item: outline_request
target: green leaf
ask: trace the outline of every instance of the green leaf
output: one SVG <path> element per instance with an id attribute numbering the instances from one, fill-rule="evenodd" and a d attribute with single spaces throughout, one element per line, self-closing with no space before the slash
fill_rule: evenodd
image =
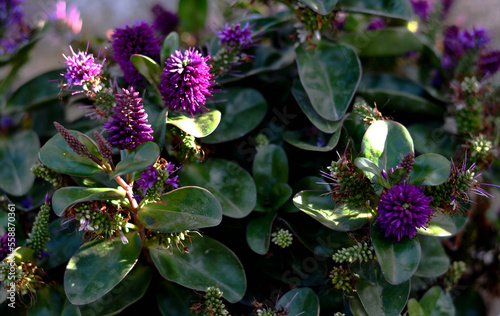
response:
<path id="1" fill-rule="evenodd" d="M 448 178 L 451 170 L 451 166 L 450 162 L 444 157 L 440 155 L 436 154 L 432 154 L 423 154 L 415 158 L 414 164 L 410 176 L 410 183 L 416 185 L 426 185 L 435 186 L 444 183 Z"/>
<path id="2" fill-rule="evenodd" d="M 385 113 L 389 113 L 396 112 L 408 115 L 420 115 L 426 117 L 432 116 L 438 118 L 444 114 L 444 109 L 436 104 L 422 97 L 401 91 L 370 89 L 366 88 L 358 93 L 370 104 L 383 104 L 383 109 Z"/>
<path id="3" fill-rule="evenodd" d="M 291 91 L 297 103 L 301 109 L 313 125 L 321 131 L 325 133 L 330 134 L 335 132 L 342 126 L 343 120 L 335 121 L 328 120 L 319 115 L 311 103 L 307 94 L 300 80 L 295 79 L 293 83 Z M 346 116 L 342 117 L 345 118 Z"/>
<path id="4" fill-rule="evenodd" d="M 168 58 L 173 54 L 175 54 L 175 51 L 179 49 L 179 37 L 178 33 L 174 31 L 175 32 L 172 32 L 166 36 L 162 43 L 162 47 L 160 53 L 160 57 L 161 63 L 160 67 L 163 67 Z"/>
<path id="5" fill-rule="evenodd" d="M 137 232 L 131 232 L 126 235 L 129 244 L 123 244 L 119 238 L 108 240 L 98 240 L 84 244 L 68 263 L 64 277 L 64 285 L 66 294 L 71 303 L 78 305 L 88 304 L 95 301 L 109 292 L 122 280 L 126 277 L 137 261 L 141 250 L 141 242 Z"/>
<path id="6" fill-rule="evenodd" d="M 408 301 L 408 310 L 409 316 L 427 316 L 422 308 L 416 299 L 413 298 Z"/>
<path id="7" fill-rule="evenodd" d="M 158 87 L 161 78 L 162 72 L 162 68 L 152 59 L 150 57 L 138 54 L 133 54 L 130 58 L 130 60 L 139 73 L 153 86 Z"/>
<path id="8" fill-rule="evenodd" d="M 289 315 L 314 316 L 319 316 L 320 307 L 318 298 L 314 291 L 311 288 L 305 287 L 291 290 L 286 293 L 280 298 L 276 304 L 277 307 L 281 306 L 285 307 Z"/>
<path id="9" fill-rule="evenodd" d="M 29 192 L 34 182 L 35 178 L 34 174 L 29 170 L 35 163 L 37 159 L 37 155 L 40 145 L 38 137 L 36 133 L 32 131 L 22 131 L 6 137 L 0 137 L 0 162 L 2 166 L 0 169 L 0 188 L 7 193 L 16 196 L 22 196 Z"/>
<path id="10" fill-rule="evenodd" d="M 350 231 L 358 229 L 365 225 L 371 216 L 367 211 L 357 210 L 344 203 L 339 205 L 332 203 L 329 196 L 325 196 L 323 191 L 300 191 L 293 199 L 294 204 L 302 211 L 315 219 L 328 228 L 338 231 Z"/>
<path id="11" fill-rule="evenodd" d="M 123 310 L 137 301 L 144 295 L 152 279 L 152 273 L 150 268 L 146 266 L 137 264 L 122 281 L 109 292 L 95 301 L 89 304 L 78 306 L 83 315 L 96 315 L 107 316 L 116 315 L 123 311 Z"/>
<path id="12" fill-rule="evenodd" d="M 236 139 L 245 135 L 255 128 L 263 119 L 267 111 L 267 105 L 266 101 L 259 91 L 249 88 L 242 88 L 237 87 L 224 89 L 224 93 L 217 93 L 209 106 L 221 112 L 221 121 L 217 128 L 202 141 L 209 143 L 220 143 Z"/>
<path id="13" fill-rule="evenodd" d="M 211 111 L 200 114 L 193 117 L 188 117 L 183 115 L 175 116 L 168 116 L 167 123 L 175 126 L 187 133 L 195 137 L 200 138 L 205 137 L 211 134 L 216 129 L 219 124 L 221 120 L 221 112 L 217 110 L 211 110 Z"/>
<path id="14" fill-rule="evenodd" d="M 333 121 L 337 121 L 341 119 L 346 111 L 353 97 L 361 78 L 361 64 L 354 50 L 346 45 L 333 43 L 323 39 L 314 50 L 306 50 L 304 45 L 299 45 L 295 50 L 298 69 L 300 80 L 306 92 L 313 107 L 320 116 L 327 120 Z"/>
<path id="15" fill-rule="evenodd" d="M 78 176 L 92 176 L 102 171 L 102 169 L 93 161 L 89 158 L 84 158 L 76 154 L 67 144 L 60 134 L 58 133 L 45 143 L 40 150 L 39 157 L 42 163 L 51 169 L 58 172 Z"/>
<path id="16" fill-rule="evenodd" d="M 57 284 L 58 285 L 46 286 L 42 287 L 36 291 L 36 299 L 30 307 L 26 316 L 54 316 L 58 315 L 65 316 L 78 316 L 82 315 L 78 307 L 70 303 L 64 294 L 64 290 L 61 285 Z"/>
<path id="17" fill-rule="evenodd" d="M 404 156 L 413 151 L 413 142 L 409 133 L 403 125 L 393 121 L 376 121 L 368 128 L 363 137 L 361 151 L 362 156 L 370 160 L 381 169 L 387 170 L 398 166 L 404 157 Z"/>
<path id="18" fill-rule="evenodd" d="M 455 315 L 455 307 L 449 293 L 445 292 L 440 286 L 434 286 L 427 291 L 424 295 L 420 301 L 420 305 L 424 311 L 425 315 L 440 316 L 444 316 Z"/>
<path id="19" fill-rule="evenodd" d="M 199 164 L 192 164 L 184 165 L 180 172 L 179 181 L 184 185 L 195 186 L 199 186 L 208 190 L 217 197 L 221 205 L 223 214 L 229 217 L 236 218 L 242 218 L 248 215 L 253 209 L 256 203 L 256 188 L 252 178 L 247 172 L 236 164 L 230 161 L 214 158 Z"/>
<path id="20" fill-rule="evenodd" d="M 272 226 L 275 216 L 275 212 L 269 212 L 262 214 L 257 214 L 256 217 L 249 220 L 246 232 L 246 239 L 249 246 L 252 250 L 258 254 L 265 255 L 269 249 Z"/>
<path id="21" fill-rule="evenodd" d="M 406 0 L 341 0 L 340 3 L 342 9 L 348 12 L 355 12 L 366 13 L 381 16 L 394 17 L 399 19 L 410 20 L 413 18 L 413 10 L 411 4 Z"/>
<path id="22" fill-rule="evenodd" d="M 62 216 L 67 209 L 77 203 L 96 200 L 116 200 L 124 198 L 126 192 L 119 187 L 118 189 L 104 188 L 96 188 L 74 187 L 63 187 L 55 192 L 52 198 L 52 207 L 57 216 Z"/>
<path id="23" fill-rule="evenodd" d="M 398 56 L 410 51 L 420 51 L 423 47 L 421 40 L 413 33 L 406 28 L 400 27 L 402 28 L 386 28 L 377 30 L 352 33 L 343 36 L 339 38 L 340 42 L 350 45 L 355 48 L 360 57 Z"/>
<path id="24" fill-rule="evenodd" d="M 340 136 L 342 130 L 338 130 L 331 135 L 324 135 L 329 140 L 325 145 L 321 146 L 322 135 L 320 134 L 319 136 L 315 135 L 312 137 L 307 137 L 305 133 L 301 130 L 297 131 L 290 131 L 288 130 L 283 133 L 283 137 L 285 141 L 294 146 L 301 149 L 310 151 L 323 152 L 328 152 L 337 146 Z"/>
<path id="25" fill-rule="evenodd" d="M 413 275 L 417 269 L 421 258 L 421 247 L 417 238 L 410 239 L 405 236 L 401 241 L 395 242 L 393 236 L 385 237 L 385 233 L 375 221 L 371 227 L 371 237 L 378 261 L 381 269 L 387 282 L 391 284 L 401 284 L 409 280 Z"/>
<path id="26" fill-rule="evenodd" d="M 182 27 L 188 32 L 195 33 L 199 31 L 204 27 L 207 14 L 207 6 L 208 8 L 207 0 L 180 0 L 178 7 L 178 14 L 180 21 Z"/>
<path id="27" fill-rule="evenodd" d="M 288 160 L 285 151 L 279 146 L 272 144 L 260 148 L 254 158 L 253 165 L 253 177 L 255 182 L 259 201 L 259 195 L 268 196 L 273 186 L 277 183 L 288 183 Z"/>
<path id="28" fill-rule="evenodd" d="M 109 178 L 112 179 L 118 176 L 131 172 L 144 169 L 150 166 L 155 163 L 160 154 L 160 150 L 157 144 L 153 142 L 145 142 L 132 150 L 128 155 L 117 164 L 115 170 L 109 174 Z"/>
<path id="29" fill-rule="evenodd" d="M 288 184 L 284 183 L 276 183 L 271 189 L 269 196 L 269 200 L 270 200 L 269 204 L 264 204 L 264 211 L 273 211 L 277 210 L 286 203 L 287 200 L 291 197 L 292 193 L 292 189 Z M 262 206 L 259 206 L 259 210 L 263 210 Z"/>
<path id="30" fill-rule="evenodd" d="M 406 304 L 410 293 L 410 281 L 401 284 L 395 285 L 388 283 L 379 269 L 378 265 L 369 263 L 351 266 L 352 272 L 359 275 L 359 280 L 355 287 L 363 307 L 370 316 L 397 316 L 402 311 Z"/>
<path id="31" fill-rule="evenodd" d="M 422 256 L 417 270 L 414 274 L 418 276 L 429 278 L 437 277 L 442 275 L 448 271 L 450 263 L 450 259 L 449 259 L 443 246 L 438 238 L 427 236 L 419 236 L 419 240 L 421 245 L 422 252 Z"/>
<path id="32" fill-rule="evenodd" d="M 59 218 L 49 223 L 49 228 L 50 238 L 46 245 L 46 252 L 50 254 L 43 262 L 42 267 L 47 271 L 67 262 L 76 252 L 82 244 L 83 234 L 79 232 L 74 233 L 77 229 L 76 223 L 68 224 L 64 227 L 63 222 L 67 220 L 64 218 Z"/>
<path id="33" fill-rule="evenodd" d="M 153 142 L 157 144 L 160 149 L 161 147 L 162 149 L 165 138 L 166 130 L 166 123 L 168 112 L 168 108 L 164 108 L 158 115 L 152 126 L 153 132 L 154 130 L 153 137 L 154 137 L 152 141 Z"/>
<path id="34" fill-rule="evenodd" d="M 374 175 L 380 178 L 383 178 L 381 172 L 380 168 L 374 163 L 370 160 L 366 158 L 361 157 L 357 157 L 354 162 L 357 167 L 362 170 L 363 170 L 366 176 L 371 179 Z"/>
<path id="35" fill-rule="evenodd" d="M 159 289 L 155 293 L 159 308 L 163 316 L 193 316 L 193 314 L 189 311 L 192 306 L 191 298 L 193 291 L 169 281 L 165 280 L 161 280 L 159 283 Z"/>
<path id="36" fill-rule="evenodd" d="M 360 299 L 358 294 L 354 294 L 349 301 L 349 305 L 351 310 L 354 315 L 359 316 L 369 316 L 369 315 L 366 311 Z"/>
<path id="37" fill-rule="evenodd" d="M 233 252 L 228 248 L 219 242 L 207 236 L 194 239 L 188 253 L 183 253 L 175 251 L 172 253 L 159 245 L 148 246 L 154 263 L 162 276 L 166 279 L 180 284 L 186 287 L 197 290 L 205 290 L 210 286 L 218 286 L 223 293 L 223 297 L 232 303 L 239 301 L 243 296 L 246 290 L 246 277 L 242 264 Z"/>
<path id="38" fill-rule="evenodd" d="M 443 155 L 445 157 L 451 157 L 455 156 L 459 145 L 455 137 L 446 132 L 441 125 L 442 124 L 437 122 L 433 123 L 431 122 L 427 124 L 413 124 L 408 127 L 408 131 L 409 131 L 413 140 L 414 140 L 415 150 L 421 153 L 434 153 Z"/>
<path id="39" fill-rule="evenodd" d="M 219 202 L 215 196 L 205 189 L 196 187 L 184 187 L 171 191 L 162 197 L 166 201 L 166 205 L 162 203 L 149 203 L 142 206 L 138 214 L 142 223 L 146 228 L 157 231 L 166 232 L 174 232 L 206 227 L 210 227 L 218 225 L 222 219 L 222 210 Z"/>
<path id="40" fill-rule="evenodd" d="M 444 214 L 438 210 L 433 215 L 427 228 L 417 228 L 417 233 L 424 235 L 433 236 L 446 237 L 451 236 L 457 233 L 465 224 L 467 217 L 462 216 L 458 214 L 452 215 Z"/>
<path id="41" fill-rule="evenodd" d="M 305 4 L 314 11 L 319 14 L 324 15 L 328 14 L 331 10 L 332 11 L 336 4 L 338 0 L 301 0 L 299 1 Z"/>

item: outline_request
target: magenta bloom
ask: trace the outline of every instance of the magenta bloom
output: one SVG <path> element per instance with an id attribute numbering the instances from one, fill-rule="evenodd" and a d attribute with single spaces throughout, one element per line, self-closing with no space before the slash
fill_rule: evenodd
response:
<path id="1" fill-rule="evenodd" d="M 149 188 L 150 189 L 158 179 L 158 172 L 155 166 L 153 165 L 152 165 L 147 168 L 141 173 L 140 178 L 136 183 L 139 185 L 138 189 L 143 191 L 142 192 L 144 196 Z"/>
<path id="2" fill-rule="evenodd" d="M 92 89 L 95 93 L 101 89 L 99 76 L 102 74 L 102 68 L 104 61 L 100 64 L 96 63 L 96 60 L 93 56 L 93 54 L 88 54 L 88 45 L 85 53 L 79 50 L 76 54 L 70 45 L 72 56 L 67 56 L 63 55 L 66 60 L 66 73 L 60 73 L 68 82 L 63 86 L 67 87 L 80 86 L 84 86 L 85 82 L 90 82 L 92 85 Z"/>
<path id="3" fill-rule="evenodd" d="M 191 48 L 182 53 L 178 50 L 165 62 L 165 66 L 159 86 L 165 104 L 169 109 L 177 111 L 186 111 L 192 115 L 206 111 L 205 105 L 206 99 L 212 97 L 213 87 L 213 75 L 210 71 L 211 66 L 206 63 L 210 56 L 203 57 L 197 50 Z"/>
<path id="4" fill-rule="evenodd" d="M 117 113 L 111 114 L 112 121 L 104 124 L 105 131 L 111 136 L 106 139 L 111 143 L 121 149 L 132 149 L 144 143 L 153 139 L 151 135 L 153 132 L 147 120 L 147 115 L 143 108 L 142 99 L 138 97 L 139 92 L 134 91 L 134 87 L 130 87 L 129 90 L 123 89 L 124 94 L 120 94 L 116 95 L 117 106 L 112 109 Z"/>
<path id="5" fill-rule="evenodd" d="M 239 23 L 230 26 L 226 24 L 224 29 L 218 32 L 218 35 L 220 39 L 221 44 L 234 48 L 245 48 L 249 46 L 252 42 L 251 33 L 252 33 L 249 27 L 248 22 L 242 29 L 240 24 Z"/>
<path id="6" fill-rule="evenodd" d="M 426 0 L 410 0 L 410 2 L 413 8 L 414 13 L 424 20 L 428 18 L 431 8 L 432 5 L 432 1 Z"/>
<path id="7" fill-rule="evenodd" d="M 414 185 L 403 183 L 392 187 L 380 196 L 378 207 L 378 215 L 377 219 L 381 228 L 385 231 L 385 238 L 392 234 L 399 242 L 403 237 L 407 236 L 411 239 L 417 234 L 417 228 L 425 228 L 431 216 L 431 209 L 429 205 L 432 199 L 424 194 L 422 189 Z"/>
<path id="8" fill-rule="evenodd" d="M 158 60 L 161 47 L 160 46 L 160 39 L 156 38 L 153 29 L 145 22 L 141 22 L 132 27 L 127 25 L 124 29 L 117 28 L 112 36 L 112 46 L 114 53 L 114 58 L 119 65 L 124 74 L 124 78 L 127 84 L 134 86 L 142 85 L 144 80 L 130 60 L 130 57 L 134 54 L 139 54 L 147 56 L 155 60 Z"/>
<path id="9" fill-rule="evenodd" d="M 384 28 L 386 25 L 384 19 L 380 18 L 381 17 L 377 17 L 372 19 L 371 18 L 370 22 L 367 27 L 367 30 L 376 30 Z"/>

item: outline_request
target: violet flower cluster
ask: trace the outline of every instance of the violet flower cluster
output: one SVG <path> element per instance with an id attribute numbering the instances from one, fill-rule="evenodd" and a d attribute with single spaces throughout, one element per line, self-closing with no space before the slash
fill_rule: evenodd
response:
<path id="1" fill-rule="evenodd" d="M 243 49 L 249 47 L 253 41 L 251 35 L 252 31 L 249 29 L 249 25 L 248 23 L 242 28 L 238 22 L 237 24 L 231 25 L 226 24 L 224 29 L 218 32 L 218 36 L 220 39 L 221 44 L 227 46 L 227 47 Z"/>
<path id="2" fill-rule="evenodd" d="M 23 1 L 21 0 L 2 0 L 0 3 L 0 55 L 9 54 L 15 52 L 20 46 L 28 41 L 31 31 L 28 25 L 24 21 L 24 13 L 22 5 Z"/>
<path id="3" fill-rule="evenodd" d="M 64 55 L 66 67 L 66 73 L 60 73 L 66 79 L 66 83 L 62 85 L 65 88 L 71 88 L 77 86 L 81 86 L 83 90 L 73 92 L 75 93 L 88 91 L 99 92 L 102 88 L 100 79 L 105 58 L 103 60 L 101 64 L 98 63 L 92 54 L 88 54 L 88 45 L 85 53 L 79 50 L 76 54 L 70 45 L 70 48 L 72 55 L 68 56 Z"/>
<path id="4" fill-rule="evenodd" d="M 163 8 L 160 4 L 156 4 L 151 10 L 154 16 L 154 20 L 152 26 L 152 28 L 158 32 L 163 36 L 166 36 L 176 29 L 179 23 L 179 19 L 177 15 Z"/>

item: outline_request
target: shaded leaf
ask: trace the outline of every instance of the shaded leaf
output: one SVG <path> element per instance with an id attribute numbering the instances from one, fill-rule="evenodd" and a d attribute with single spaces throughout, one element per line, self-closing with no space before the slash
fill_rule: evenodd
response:
<path id="1" fill-rule="evenodd" d="M 331 135 L 324 135 L 327 140 L 326 144 L 323 144 L 324 141 L 320 134 L 319 137 L 311 137 L 304 139 L 305 134 L 301 131 L 288 131 L 283 132 L 283 137 L 285 141 L 294 146 L 301 149 L 311 151 L 324 152 L 328 152 L 337 146 L 340 136 L 342 130 L 338 130 Z"/>
<path id="2" fill-rule="evenodd" d="M 133 54 L 130 58 L 130 60 L 139 73 L 153 86 L 158 87 L 162 73 L 162 69 L 154 60 L 147 56 L 138 54 Z"/>
<path id="3" fill-rule="evenodd" d="M 455 315 L 455 307 L 449 293 L 445 292 L 442 288 L 438 286 L 434 286 L 427 291 L 421 299 L 419 303 L 426 315 L 439 316 L 448 316 Z"/>
<path id="4" fill-rule="evenodd" d="M 289 314 L 290 315 L 313 316 L 319 316 L 320 307 L 318 298 L 314 291 L 311 288 L 305 287 L 291 290 L 284 294 L 278 301 L 276 305 L 285 307 Z"/>
<path id="5" fill-rule="evenodd" d="M 443 246 L 438 238 L 427 236 L 419 236 L 419 240 L 421 245 L 422 253 L 422 257 L 415 275 L 428 278 L 441 276 L 448 271 L 450 264 L 450 259 L 447 254 Z"/>
<path id="6" fill-rule="evenodd" d="M 208 7 L 207 0 L 180 0 L 179 2 L 177 15 L 178 14 L 182 27 L 188 32 L 198 32 L 204 27 L 207 14 L 207 9 Z"/>
<path id="7" fill-rule="evenodd" d="M 413 17 L 413 8 L 407 0 L 341 0 L 340 4 L 345 11 L 365 13 L 377 15 L 382 16 L 393 17 L 406 20 L 411 20 Z"/>
<path id="8" fill-rule="evenodd" d="M 109 178 L 111 179 L 116 177 L 130 172 L 144 169 L 150 166 L 155 163 L 160 154 L 160 150 L 157 144 L 153 142 L 145 142 L 132 150 L 130 153 L 117 164 L 115 170 L 109 174 Z"/>
<path id="9" fill-rule="evenodd" d="M 248 222 L 246 233 L 246 239 L 249 246 L 253 251 L 257 253 L 262 255 L 266 253 L 269 249 L 272 226 L 274 219 L 276 215 L 272 212 L 268 212 L 270 213 L 258 214 Z"/>
<path id="10" fill-rule="evenodd" d="M 167 35 L 163 41 L 160 53 L 160 58 L 161 62 L 160 67 L 164 67 L 164 64 L 171 55 L 175 53 L 175 51 L 179 49 L 179 37 L 178 33 L 174 31 Z"/>
<path id="11" fill-rule="evenodd" d="M 74 187 L 63 187 L 55 192 L 52 198 L 52 205 L 54 212 L 61 217 L 68 208 L 78 203 L 96 200 L 113 200 L 125 198 L 125 190 L 120 188 L 116 189 L 106 188 L 96 188 Z"/>
<path id="12" fill-rule="evenodd" d="M 451 166 L 450 162 L 444 157 L 440 155 L 436 154 L 429 154 L 431 153 L 421 155 L 415 158 L 414 164 L 410 176 L 410 183 L 416 185 L 428 185 L 435 186 L 443 183 L 447 180 L 451 170 Z"/>
<path id="13" fill-rule="evenodd" d="M 299 1 L 305 4 L 314 11 L 319 14 L 324 15 L 328 14 L 335 6 L 338 0 L 301 0 Z"/>

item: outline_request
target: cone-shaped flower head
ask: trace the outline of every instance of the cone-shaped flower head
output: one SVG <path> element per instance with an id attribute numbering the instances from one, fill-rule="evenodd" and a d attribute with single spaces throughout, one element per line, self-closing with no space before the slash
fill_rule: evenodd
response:
<path id="1" fill-rule="evenodd" d="M 158 60 L 160 49 L 160 41 L 157 37 L 156 39 L 154 30 L 145 22 L 141 22 L 131 27 L 127 25 L 124 29 L 117 28 L 112 36 L 112 46 L 114 53 L 114 58 L 119 65 L 124 74 L 124 78 L 127 84 L 134 86 L 141 85 L 143 84 L 143 78 L 139 73 L 130 60 L 130 57 L 134 54 L 139 54 L 147 56 L 155 60 Z"/>
<path id="2" fill-rule="evenodd" d="M 164 102 L 169 109 L 179 111 L 186 111 L 192 115 L 206 111 L 205 105 L 206 99 L 212 97 L 213 74 L 210 71 L 210 66 L 206 63 L 210 56 L 203 57 L 197 50 L 191 48 L 182 53 L 178 50 L 165 62 L 165 66 L 159 86 Z"/>
<path id="3" fill-rule="evenodd" d="M 251 33 L 252 33 L 249 27 L 248 23 L 242 28 L 240 24 L 239 23 L 230 26 L 226 24 L 224 29 L 218 32 L 218 35 L 220 39 L 221 44 L 225 45 L 229 47 L 238 48 L 245 48 L 249 46 L 252 42 Z"/>
<path id="4" fill-rule="evenodd" d="M 79 50 L 76 54 L 70 45 L 70 49 L 73 55 L 69 56 L 63 55 L 66 60 L 66 73 L 60 73 L 68 81 L 64 85 L 65 89 L 67 87 L 81 86 L 85 89 L 88 89 L 86 84 L 90 84 L 90 89 L 94 92 L 98 92 L 102 88 L 100 84 L 100 77 L 102 73 L 102 69 L 103 63 L 98 64 L 92 54 L 88 54 L 88 46 L 85 52 Z"/>
<path id="5" fill-rule="evenodd" d="M 380 196 L 378 207 L 378 221 L 380 226 L 385 232 L 385 236 L 393 235 L 399 241 L 406 236 L 413 238 L 417 232 L 417 228 L 422 228 L 426 227 L 432 213 L 430 206 L 431 198 L 425 195 L 420 187 L 409 184 L 403 183 L 392 187 Z"/>
<path id="6" fill-rule="evenodd" d="M 166 36 L 173 31 L 174 31 L 179 23 L 179 19 L 177 15 L 163 8 L 160 4 L 156 4 L 151 10 L 154 16 L 154 21 L 152 25 L 153 29 L 159 32 L 164 36 Z"/>
<path id="7" fill-rule="evenodd" d="M 112 109 L 117 113 L 111 115 L 112 121 L 104 124 L 105 131 L 111 136 L 106 139 L 111 143 L 121 149 L 132 149 L 144 143 L 153 139 L 151 135 L 153 132 L 147 120 L 147 115 L 143 108 L 142 99 L 138 97 L 139 92 L 134 91 L 134 87 L 130 87 L 129 90 L 123 89 L 123 94 L 116 95 L 117 106 Z"/>

